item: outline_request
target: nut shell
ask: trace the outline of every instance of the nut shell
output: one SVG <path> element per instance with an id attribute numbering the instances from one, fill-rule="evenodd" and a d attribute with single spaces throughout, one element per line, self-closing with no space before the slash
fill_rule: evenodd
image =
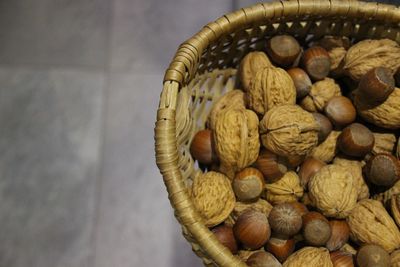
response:
<path id="1" fill-rule="evenodd" d="M 206 226 L 211 227 L 219 224 L 227 218 L 233 209 L 236 201 L 229 178 L 218 172 L 211 171 L 204 174 L 195 176 L 191 190 L 191 196 L 195 207 L 205 221 Z"/>
<path id="2" fill-rule="evenodd" d="M 381 203 L 375 200 L 369 199 L 365 199 L 360 201 L 359 201 L 347 219 L 351 232 L 350 236 L 352 240 L 361 244 L 364 243 L 381 245 L 389 253 L 400 247 L 400 233 L 394 221 L 389 215 Z"/>
<path id="3" fill-rule="evenodd" d="M 267 251 L 271 252 L 278 260 L 278 261 L 283 262 L 292 254 L 295 248 L 295 240 L 293 239 L 282 239 L 275 237 L 271 237 L 269 241 L 267 243 L 265 247 Z"/>
<path id="4" fill-rule="evenodd" d="M 285 236 L 292 236 L 298 233 L 302 226 L 302 218 L 299 212 L 293 206 L 288 203 L 283 203 L 274 206 L 269 215 L 268 218 L 272 231 L 277 234 Z"/>
<path id="5" fill-rule="evenodd" d="M 300 68 L 292 68 L 286 71 L 289 74 L 293 81 L 296 89 L 296 97 L 299 99 L 304 97 L 309 93 L 311 89 L 312 83 L 308 75 L 305 71 Z"/>
<path id="6" fill-rule="evenodd" d="M 326 163 L 318 159 L 316 159 L 312 157 L 308 157 L 303 163 L 300 167 L 298 173 L 301 183 L 304 188 L 307 188 L 308 183 L 311 177 L 316 173 L 324 166 L 326 165 Z"/>
<path id="7" fill-rule="evenodd" d="M 243 201 L 256 201 L 262 193 L 264 189 L 264 180 L 263 176 L 261 172 L 254 168 L 248 167 L 237 173 L 232 183 L 233 190 L 238 200 Z"/>
<path id="8" fill-rule="evenodd" d="M 327 249 L 330 251 L 334 251 L 338 250 L 345 245 L 348 241 L 350 233 L 350 229 L 347 222 L 344 220 L 333 220 L 329 222 L 329 223 L 331 227 L 331 236 L 326 244 Z"/>
<path id="9" fill-rule="evenodd" d="M 390 255 L 380 246 L 371 244 L 367 244 L 369 245 L 362 246 L 359 250 L 356 256 L 356 260 L 359 267 L 386 267 L 390 266 Z"/>
<path id="10" fill-rule="evenodd" d="M 327 51 L 323 48 L 319 46 L 315 46 L 308 49 L 304 52 L 302 60 L 302 64 L 304 68 L 309 75 L 313 80 L 321 80 L 325 78 L 329 73 L 331 68 L 331 64 L 330 57 Z"/>
<path id="11" fill-rule="evenodd" d="M 280 66 L 284 67 L 288 67 L 292 65 L 301 53 L 301 48 L 297 40 L 293 37 L 289 35 L 277 35 L 268 40 L 267 45 L 267 54 L 271 57 L 272 61 Z"/>
<path id="12" fill-rule="evenodd" d="M 260 171 L 261 171 L 264 176 L 265 180 L 270 183 L 278 180 L 287 172 L 291 169 L 288 161 L 285 157 L 279 156 L 270 151 L 262 148 L 255 163 L 255 167 Z"/>
<path id="13" fill-rule="evenodd" d="M 392 217 L 395 221 L 398 226 L 400 227 L 400 195 L 398 194 L 399 195 L 394 195 L 391 199 L 391 211 Z"/>
<path id="14" fill-rule="evenodd" d="M 236 241 L 233 232 L 232 227 L 226 226 L 227 225 L 223 225 L 215 227 L 211 230 L 214 234 L 220 243 L 222 244 L 226 247 L 232 252 L 230 253 L 236 254 L 238 250 L 237 242 Z"/>
<path id="15" fill-rule="evenodd" d="M 339 131 L 332 131 L 328 136 L 325 141 L 320 144 L 313 149 L 310 154 L 310 156 L 314 157 L 314 158 L 322 161 L 328 163 L 332 161 L 336 155 L 338 151 L 337 140 L 341 132 Z"/>
<path id="16" fill-rule="evenodd" d="M 212 131 L 207 129 L 200 131 L 196 133 L 191 143 L 190 149 L 191 155 L 201 163 L 207 165 L 211 164 L 217 160 L 217 156 L 215 154 L 213 140 L 212 135 Z"/>
<path id="17" fill-rule="evenodd" d="M 391 265 L 389 266 L 394 267 L 400 267 L 400 250 L 397 250 L 391 253 Z"/>
<path id="18" fill-rule="evenodd" d="M 241 83 L 242 83 L 243 89 L 244 91 L 248 91 L 251 87 L 258 69 L 259 70 L 266 67 L 271 67 L 273 66 L 266 54 L 263 52 L 257 51 L 256 51 L 248 53 L 245 57 L 244 56 L 240 64 L 238 71 Z"/>
<path id="19" fill-rule="evenodd" d="M 270 253 L 263 251 L 259 251 L 254 253 L 247 259 L 246 264 L 250 267 L 280 267 L 282 266 L 276 258 Z"/>
<path id="20" fill-rule="evenodd" d="M 392 133 L 381 133 L 373 132 L 374 137 L 375 141 L 374 146 L 372 150 L 372 154 L 384 153 L 388 153 L 391 154 L 394 150 L 394 149 L 396 142 L 396 136 Z"/>
<path id="21" fill-rule="evenodd" d="M 368 160 L 364 170 L 367 180 L 376 185 L 385 186 L 391 186 L 397 182 L 400 178 L 400 164 L 396 157 L 390 154 L 386 154 L 382 153 L 383 154 L 377 154 L 373 156 Z"/>
<path id="22" fill-rule="evenodd" d="M 345 126 L 353 122 L 356 118 L 357 113 L 355 108 L 351 101 L 347 98 L 343 96 L 335 96 L 330 99 L 326 104 L 324 108 L 324 111 L 326 115 L 331 121 L 335 126 Z"/>
<path id="23" fill-rule="evenodd" d="M 243 202 L 237 201 L 234 206 L 234 208 L 231 214 L 230 215 L 231 220 L 227 221 L 225 221 L 225 224 L 230 225 L 232 226 L 237 220 L 238 217 L 243 213 L 248 210 L 258 211 L 268 216 L 273 207 L 270 203 L 265 200 L 260 198 L 255 202 Z"/>
<path id="24" fill-rule="evenodd" d="M 366 127 L 362 124 L 358 123 L 352 123 L 343 130 L 338 138 L 338 145 L 340 150 L 345 154 L 349 156 L 358 157 L 363 157 L 372 151 L 375 141 L 373 133 Z"/>
<path id="25" fill-rule="evenodd" d="M 313 211 L 306 214 L 302 216 L 303 222 L 303 226 L 302 233 L 305 240 L 307 244 L 314 246 L 324 246 L 331 237 L 331 227 L 328 220 L 321 214 Z"/>
<path id="26" fill-rule="evenodd" d="M 299 178 L 295 172 L 291 171 L 285 174 L 281 179 L 274 183 L 268 184 L 265 185 L 266 191 L 266 200 L 275 205 L 281 203 L 297 201 L 298 199 L 302 197 L 303 193 L 303 187 L 301 186 Z"/>
<path id="27" fill-rule="evenodd" d="M 308 266 L 329 267 L 333 267 L 333 263 L 331 261 L 329 251 L 325 248 L 306 247 L 297 251 L 293 254 L 284 262 L 283 267 L 301 267 Z"/>
<path id="28" fill-rule="evenodd" d="M 332 124 L 328 118 L 320 113 L 312 113 L 316 121 L 320 128 L 318 135 L 318 142 L 319 144 L 326 140 L 326 139 L 332 131 L 333 126 L 332 125 Z"/>
<path id="29" fill-rule="evenodd" d="M 311 113 L 305 111 L 300 107 L 296 105 L 284 105 L 272 109 L 266 113 L 260 123 L 260 133 L 263 146 L 275 153 L 282 156 L 304 155 L 310 152 L 318 143 L 318 135 L 319 127 Z"/>
<path id="30" fill-rule="evenodd" d="M 353 256 L 352 254 L 340 251 L 336 251 L 330 253 L 331 260 L 333 264 L 334 267 L 354 267 L 354 263 Z"/>
<path id="31" fill-rule="evenodd" d="M 326 78 L 313 84 L 310 91 L 309 95 L 304 98 L 301 103 L 306 102 L 312 99 L 312 102 L 315 107 L 309 107 L 310 103 L 309 105 L 305 104 L 301 104 L 307 111 L 314 112 L 315 110 L 319 111 L 323 111 L 326 104 L 332 97 L 337 96 L 341 96 L 341 90 L 338 84 L 332 78 Z"/>
<path id="32" fill-rule="evenodd" d="M 390 69 L 383 67 L 377 67 L 368 71 L 365 75 L 361 77 L 358 88 L 360 92 L 363 96 L 366 101 L 373 104 L 379 104 L 385 101 L 388 97 L 393 91 L 395 87 L 395 82 L 392 71 Z"/>

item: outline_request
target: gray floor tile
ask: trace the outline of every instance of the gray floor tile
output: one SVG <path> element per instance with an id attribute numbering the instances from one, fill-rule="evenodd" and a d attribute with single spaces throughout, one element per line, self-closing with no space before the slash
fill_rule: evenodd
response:
<path id="1" fill-rule="evenodd" d="M 112 41 L 111 45 L 112 51 L 112 69 L 120 71 L 124 71 L 128 69 L 132 72 L 164 71 L 181 43 L 193 35 L 207 23 L 216 19 L 231 10 L 232 4 L 230 0 L 221 0 L 219 1 L 207 0 L 200 1 L 196 0 L 167 0 L 163 1 L 153 0 L 144 1 L 140 0 L 114 0 L 114 15 L 112 31 Z"/>
<path id="2" fill-rule="evenodd" d="M 107 43 L 110 7 L 108 0 L 92 0 L 80 1 L 58 0 L 37 0 L 33 1 L 19 0 L 1 0 L 0 5 L 0 53 L 0 63 L 36 65 L 83 66 L 101 68 L 105 67 L 107 55 Z"/>
<path id="3" fill-rule="evenodd" d="M 103 75 L 96 73 L 86 73 L 82 71 L 39 71 L 8 69 L 0 68 L 0 188 L 0 266 L 15 267 L 87 267 L 91 256 L 90 246 L 92 242 L 92 226 L 94 215 L 97 170 L 99 157 L 100 131 L 102 108 L 102 89 L 104 85 Z"/>
<path id="4" fill-rule="evenodd" d="M 153 129 L 161 86 L 162 75 L 142 75 L 114 74 L 111 79 L 107 104 L 106 127 L 104 147 L 104 160 L 102 164 L 102 185 L 96 243 L 96 258 L 94 266 L 99 267 L 116 266 L 120 267 L 137 266 L 201 266 L 200 260 L 192 253 L 189 244 L 184 241 L 181 235 L 178 223 L 174 219 L 160 173 L 155 165 Z"/>

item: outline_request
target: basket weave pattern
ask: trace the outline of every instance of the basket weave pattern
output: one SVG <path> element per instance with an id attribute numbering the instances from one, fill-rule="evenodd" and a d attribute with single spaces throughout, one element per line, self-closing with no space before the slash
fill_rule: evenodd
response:
<path id="1" fill-rule="evenodd" d="M 202 30 L 181 45 L 165 74 L 163 90 L 161 94 L 155 130 L 156 161 L 164 180 L 175 215 L 182 227 L 185 238 L 190 242 L 195 253 L 202 258 L 206 266 L 247 266 L 221 245 L 207 228 L 190 200 L 188 189 L 192 178 L 202 173 L 191 157 L 189 151 L 190 142 L 197 131 L 204 128 L 208 113 L 213 103 L 224 93 L 236 88 L 236 68 L 244 55 L 251 51 L 264 49 L 266 39 L 277 34 L 286 33 L 294 36 L 304 45 L 325 35 L 349 36 L 353 42 L 369 38 L 374 39 L 387 38 L 400 42 L 400 8 L 389 5 L 356 1 L 322 0 L 299 0 L 297 1 L 285 1 L 259 4 L 230 13 L 204 26 Z"/>

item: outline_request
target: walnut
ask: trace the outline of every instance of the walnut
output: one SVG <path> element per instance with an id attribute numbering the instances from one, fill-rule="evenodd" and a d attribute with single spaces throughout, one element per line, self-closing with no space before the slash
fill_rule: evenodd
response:
<path id="1" fill-rule="evenodd" d="M 355 80 L 359 80 L 363 75 L 371 69 L 377 67 L 386 67 L 390 69 L 394 72 L 400 67 L 400 46 L 394 41 L 387 39 L 383 39 L 379 40 L 363 40 L 352 46 L 351 46 L 346 55 L 344 61 L 344 70 L 351 78 Z"/>
<path id="2" fill-rule="evenodd" d="M 263 146 L 269 150 L 279 155 L 288 157 L 293 156 L 300 156 L 308 153 L 318 144 L 318 135 L 319 127 L 312 114 L 305 111 L 300 107 L 296 105 L 285 105 L 283 106 L 275 107 L 266 113 L 260 123 L 260 133 Z"/>
<path id="3" fill-rule="evenodd" d="M 235 196 L 231 186 L 230 179 L 221 173 L 211 171 L 204 174 L 198 175 L 194 178 L 191 190 L 191 196 L 195 207 L 205 221 L 206 226 L 211 227 L 219 224 L 225 220 L 233 210 L 235 203 Z"/>
<path id="4" fill-rule="evenodd" d="M 275 205 L 276 204 L 296 201 L 303 196 L 303 188 L 300 183 L 300 179 L 296 173 L 291 171 L 284 174 L 282 178 L 276 182 L 269 184 L 265 184 L 266 190 L 266 199 L 270 202 Z"/>
<path id="5" fill-rule="evenodd" d="M 248 91 L 251 87 L 256 75 L 257 71 L 266 67 L 271 67 L 273 66 L 266 54 L 263 52 L 258 51 L 254 51 L 247 54 L 242 60 L 240 64 L 239 69 L 238 71 L 240 80 L 242 84 L 243 88 L 244 91 Z"/>
<path id="6" fill-rule="evenodd" d="M 400 89 L 396 87 L 395 89 L 384 102 L 379 105 L 372 106 L 368 105 L 366 101 L 362 97 L 358 90 L 354 94 L 354 103 L 360 116 L 367 121 L 377 126 L 389 129 L 396 129 L 400 128 Z"/>
<path id="7" fill-rule="evenodd" d="M 364 199 L 357 203 L 347 219 L 351 232 L 350 236 L 352 240 L 360 244 L 367 243 L 372 244 L 376 244 L 381 246 L 390 253 L 394 250 L 400 247 L 400 233 L 394 221 L 389 215 L 382 204 L 378 201 L 370 199 Z"/>
<path id="8" fill-rule="evenodd" d="M 358 193 L 357 182 L 351 173 L 344 167 L 337 165 L 326 165 L 319 170 L 310 180 L 308 185 L 310 198 L 315 206 L 327 217 L 344 218 L 348 216 L 356 204 L 357 202 Z"/>
<path id="9" fill-rule="evenodd" d="M 283 264 L 283 267 L 301 267 L 308 266 L 329 267 L 333 267 L 333 264 L 331 260 L 329 251 L 325 248 L 305 247 L 293 253 Z"/>
<path id="10" fill-rule="evenodd" d="M 337 141 L 338 138 L 341 132 L 339 131 L 332 131 L 324 141 L 313 149 L 310 154 L 310 156 L 323 161 L 327 163 L 331 162 L 337 153 L 338 152 Z"/>
<path id="11" fill-rule="evenodd" d="M 324 79 L 314 83 L 312 86 L 308 96 L 304 97 L 300 105 L 306 110 L 311 112 L 318 111 L 323 111 L 325 105 L 332 97 L 341 95 L 341 90 L 338 84 L 333 79 L 329 78 Z M 310 98 L 312 100 L 313 106 L 311 103 Z"/>
<path id="12" fill-rule="evenodd" d="M 335 164 L 341 166 L 345 168 L 352 174 L 356 181 L 358 192 L 358 196 L 357 200 L 366 199 L 364 198 L 369 198 L 369 189 L 362 175 L 362 171 L 363 163 L 359 161 L 345 158 L 339 156 L 334 158 L 333 164 Z"/>
<path id="13" fill-rule="evenodd" d="M 352 246 L 348 243 L 345 244 L 338 250 L 349 253 L 353 255 L 356 255 L 357 254 L 357 250 Z"/>
<path id="14" fill-rule="evenodd" d="M 270 109 L 281 105 L 290 104 L 294 105 L 296 102 L 296 89 L 293 81 L 289 74 L 284 70 L 280 68 L 271 67 L 267 67 L 257 71 L 256 75 L 251 87 L 247 92 L 247 99 L 249 108 L 262 115 Z"/>
<path id="15" fill-rule="evenodd" d="M 398 250 L 396 250 L 391 253 L 391 267 L 400 267 L 400 249 Z"/>
<path id="16" fill-rule="evenodd" d="M 221 171 L 233 179 L 235 172 L 236 172 L 250 165 L 255 162 L 258 156 L 260 145 L 259 141 L 258 126 L 259 123 L 257 115 L 253 111 L 244 109 L 226 109 L 221 111 L 216 118 L 214 133 L 215 149 L 221 164 Z"/>
<path id="17" fill-rule="evenodd" d="M 245 109 L 245 94 L 240 90 L 235 89 L 221 96 L 214 104 L 210 112 L 210 114 L 208 118 L 208 125 L 211 130 L 215 129 L 215 120 L 216 122 L 218 116 L 221 111 L 226 109 L 231 108 Z"/>
<path id="18" fill-rule="evenodd" d="M 400 180 L 399 180 L 389 189 L 384 192 L 373 196 L 372 198 L 379 201 L 385 205 L 387 204 L 394 195 L 400 194 Z"/>
<path id="19" fill-rule="evenodd" d="M 261 212 L 268 216 L 272 208 L 272 205 L 267 201 L 263 199 L 259 199 L 258 201 L 250 203 L 244 202 L 236 202 L 234 208 L 227 221 L 225 221 L 225 224 L 232 226 L 240 215 L 245 211 L 249 209 Z"/>
<path id="20" fill-rule="evenodd" d="M 400 226 L 400 195 L 394 195 L 391 199 L 390 207 L 391 211 L 391 213 L 392 217 L 398 226 Z"/>
<path id="21" fill-rule="evenodd" d="M 392 154 L 396 141 L 396 136 L 392 133 L 379 133 L 373 132 L 374 137 L 375 141 L 374 146 L 372 150 L 372 154 L 385 153 L 387 153 Z"/>
<path id="22" fill-rule="evenodd" d="M 336 47 L 329 51 L 328 52 L 329 55 L 331 60 L 331 73 L 333 73 L 336 75 L 338 75 L 342 73 L 343 71 L 344 59 L 347 52 L 345 48 L 341 47 Z"/>

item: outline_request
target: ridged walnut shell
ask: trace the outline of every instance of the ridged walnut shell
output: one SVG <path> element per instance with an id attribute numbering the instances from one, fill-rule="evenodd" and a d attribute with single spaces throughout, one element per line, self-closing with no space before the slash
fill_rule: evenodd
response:
<path id="1" fill-rule="evenodd" d="M 310 180 L 308 185 L 310 198 L 315 206 L 320 210 L 322 214 L 328 217 L 342 218 L 346 218 L 350 213 L 357 203 L 358 191 L 357 182 L 351 173 L 344 167 L 336 165 L 326 165 L 319 170 Z"/>
<path id="2" fill-rule="evenodd" d="M 362 96 L 358 90 L 354 94 L 354 103 L 357 109 L 358 114 L 364 119 L 369 122 L 375 125 L 383 128 L 392 129 L 396 129 L 400 128 L 400 89 L 396 87 L 395 89 L 384 102 L 379 105 L 373 106 L 368 105 L 365 100 L 363 100 Z"/>
<path id="3" fill-rule="evenodd" d="M 260 131 L 262 143 L 269 150 L 279 155 L 288 157 L 293 156 L 299 156 L 308 154 L 318 143 L 318 137 L 319 127 L 312 114 L 304 110 L 300 107 L 296 105 L 285 105 L 283 106 L 275 107 L 266 113 L 260 123 Z"/>
<path id="4" fill-rule="evenodd" d="M 400 194 L 400 180 L 399 180 L 390 188 L 384 192 L 373 196 L 372 198 L 379 201 L 384 205 L 386 206 L 386 205 L 391 199 L 394 195 Z"/>
<path id="5" fill-rule="evenodd" d="M 219 224 L 225 220 L 233 210 L 235 203 L 235 196 L 231 186 L 230 179 L 221 173 L 211 171 L 204 174 L 198 175 L 194 178 L 191 190 L 191 196 L 195 207 L 204 220 L 207 227 L 211 227 Z"/>
<path id="6" fill-rule="evenodd" d="M 334 267 L 330 257 L 329 251 L 325 248 L 305 247 L 292 254 L 288 259 L 284 262 L 283 267 L 302 267 L 307 266 L 314 267 Z"/>
<path id="7" fill-rule="evenodd" d="M 394 195 L 391 199 L 391 213 L 393 218 L 398 226 L 400 227 L 400 195 L 398 194 L 399 195 Z"/>
<path id="8" fill-rule="evenodd" d="M 329 56 L 331 60 L 331 73 L 335 75 L 339 75 L 343 72 L 344 60 L 345 57 L 347 52 L 345 48 L 343 47 L 336 47 L 329 51 L 328 52 Z"/>
<path id="9" fill-rule="evenodd" d="M 373 132 L 374 137 L 375 141 L 374 146 L 372 150 L 372 154 L 385 153 L 387 153 L 392 154 L 396 143 L 396 137 L 394 134 L 390 133 L 377 133 Z"/>
<path id="10" fill-rule="evenodd" d="M 389 253 L 400 247 L 400 233 L 395 223 L 382 204 L 378 201 L 370 199 L 364 199 L 357 203 L 357 204 L 350 214 L 347 219 L 351 232 L 350 236 L 353 241 L 362 244 L 367 243 L 380 245 Z"/>
<path id="11" fill-rule="evenodd" d="M 215 129 L 215 123 L 221 111 L 232 108 L 243 109 L 245 109 L 245 95 L 243 91 L 235 89 L 221 96 L 214 104 L 210 112 L 207 123 L 210 129 L 213 130 Z"/>
<path id="12" fill-rule="evenodd" d="M 339 131 L 332 131 L 324 141 L 313 149 L 309 155 L 324 162 L 328 163 L 332 161 L 338 152 L 337 141 L 338 138 L 341 132 Z"/>
<path id="13" fill-rule="evenodd" d="M 338 84 L 333 79 L 329 78 L 325 78 L 325 79 L 314 83 L 312 86 L 308 96 L 305 97 L 301 102 L 301 106 L 308 111 L 312 112 L 319 111 L 323 111 L 326 104 L 332 97 L 337 96 L 341 96 L 341 90 Z"/>
<path id="14" fill-rule="evenodd" d="M 266 67 L 271 67 L 273 66 L 267 55 L 263 52 L 258 51 L 254 51 L 247 54 L 242 60 L 239 67 L 238 71 L 239 77 L 243 87 L 243 91 L 248 91 L 251 87 L 256 75 L 257 71 Z"/>
<path id="15" fill-rule="evenodd" d="M 258 156 L 260 147 L 258 129 L 259 120 L 257 116 L 253 111 L 244 109 L 236 109 L 232 108 L 230 109 L 222 110 L 216 118 L 214 133 L 215 149 L 221 164 L 221 168 L 220 171 L 226 174 L 229 178 L 233 179 L 235 172 L 239 171 L 255 162 Z"/>
<path id="16" fill-rule="evenodd" d="M 282 178 L 276 182 L 269 184 L 265 184 L 266 190 L 266 197 L 267 201 L 268 201 L 274 205 L 282 203 L 291 202 L 296 201 L 303 196 L 303 188 L 300 183 L 300 180 L 298 176 L 295 172 L 291 171 L 284 174 Z"/>
<path id="17" fill-rule="evenodd" d="M 296 102 L 296 89 L 293 81 L 289 74 L 284 70 L 280 68 L 271 67 L 267 67 L 257 71 L 257 72 L 251 87 L 247 92 L 247 99 L 249 108 L 253 110 L 257 113 L 263 115 L 269 110 L 275 107 L 289 104 L 294 105 Z"/>
<path id="18" fill-rule="evenodd" d="M 391 253 L 391 267 L 400 267 L 400 250 L 396 250 Z"/>
<path id="19" fill-rule="evenodd" d="M 377 67 L 386 67 L 390 69 L 394 72 L 400 67 L 400 46 L 394 41 L 387 39 L 382 39 L 380 40 L 365 40 L 361 41 L 354 45 L 350 47 L 346 54 L 344 61 L 344 70 L 351 78 L 355 80 L 359 80 L 363 75 L 371 69 Z"/>
<path id="20" fill-rule="evenodd" d="M 343 167 L 347 169 L 353 176 L 355 178 L 358 191 L 358 196 L 357 200 L 361 200 L 364 199 L 369 198 L 369 190 L 368 186 L 365 181 L 362 174 L 362 169 L 363 165 L 360 161 L 354 160 L 349 159 L 341 157 L 335 157 L 333 164 L 335 164 Z"/>

